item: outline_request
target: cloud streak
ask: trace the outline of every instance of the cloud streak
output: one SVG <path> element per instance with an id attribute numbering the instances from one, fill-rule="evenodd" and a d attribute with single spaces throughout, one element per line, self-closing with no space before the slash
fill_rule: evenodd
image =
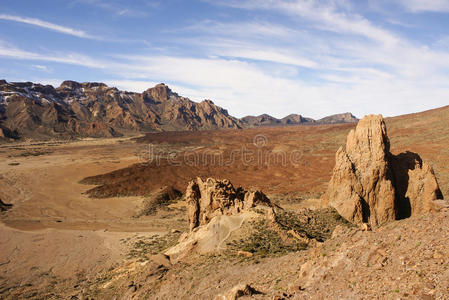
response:
<path id="1" fill-rule="evenodd" d="M 80 54 L 76 53 L 58 53 L 60 52 L 44 53 L 44 54 L 32 52 L 24 50 L 3 42 L 4 41 L 0 41 L 0 57 L 4 57 L 9 58 L 22 60 L 41 61 L 46 61 L 66 64 L 82 66 L 92 68 L 102 69 L 105 66 L 97 60 L 85 55 Z"/>
<path id="2" fill-rule="evenodd" d="M 97 37 L 90 35 L 83 31 L 59 25 L 41 20 L 40 19 L 24 17 L 12 15 L 0 14 L 0 20 L 4 20 L 22 23 L 31 25 L 57 32 L 68 35 L 75 36 L 80 38 L 93 39 L 98 39 Z"/>
<path id="3" fill-rule="evenodd" d="M 409 11 L 414 13 L 427 12 L 431 12 L 442 13 L 449 12 L 449 0 L 428 0 L 424 1 L 420 0 L 397 0 L 401 5 Z"/>
<path id="4" fill-rule="evenodd" d="M 389 45 L 397 42 L 397 37 L 390 32 L 374 25 L 367 19 L 360 15 L 347 10 L 349 6 L 346 1 L 334 1 L 330 0 L 324 1 L 297 0 L 293 1 L 279 0 L 280 1 L 266 0 L 225 0 L 211 1 L 207 1 L 213 3 L 220 5 L 249 10 L 257 10 L 276 11 L 294 18 L 299 16 L 312 22 L 317 29 L 333 32 L 353 34 L 359 35 L 381 43 Z M 345 5 L 337 5 L 341 3 Z"/>

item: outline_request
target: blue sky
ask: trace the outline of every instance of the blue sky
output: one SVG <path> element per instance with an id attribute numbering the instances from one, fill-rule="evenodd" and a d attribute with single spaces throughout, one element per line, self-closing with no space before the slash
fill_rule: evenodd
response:
<path id="1" fill-rule="evenodd" d="M 316 118 L 336 113 L 350 111 L 359 117 L 371 113 L 382 113 L 384 117 L 420 111 L 449 104 L 449 0 L 370 0 L 362 1 L 340 0 L 167 0 L 163 1 L 151 0 L 1 0 L 0 13 L 0 77 L 10 81 L 32 81 L 58 86 L 63 80 L 98 81 L 121 89 L 140 92 L 160 82 L 166 83 L 175 91 L 196 101 L 208 98 L 228 109 L 231 114 L 239 117 L 267 113 L 280 118 L 293 112 Z"/>

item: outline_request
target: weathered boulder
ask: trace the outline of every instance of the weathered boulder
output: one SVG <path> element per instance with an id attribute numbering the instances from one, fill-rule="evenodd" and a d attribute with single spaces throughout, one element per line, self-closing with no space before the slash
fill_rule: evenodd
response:
<path id="1" fill-rule="evenodd" d="M 272 207 L 272 203 L 262 191 L 245 191 L 240 187 L 236 189 L 229 180 L 217 180 L 210 177 L 204 181 L 199 177 L 189 182 L 186 192 L 187 215 L 189 224 L 190 231 L 199 226 L 208 224 L 213 217 L 220 215 L 231 215 L 236 214 L 245 209 L 248 209 L 257 205 L 263 205 Z"/>
<path id="2" fill-rule="evenodd" d="M 390 153 L 390 144 L 385 123 L 381 115 L 370 115 L 360 120 L 355 130 L 351 130 L 347 137 L 346 148 L 340 147 L 336 154 L 336 162 L 328 188 L 322 199 L 322 204 L 334 207 L 344 217 L 349 221 L 355 223 L 368 223 L 373 226 L 397 219 L 408 217 L 412 214 L 428 212 L 433 209 L 433 201 L 442 197 L 436 178 L 431 167 L 423 163 L 419 155 L 409 152 L 395 156 Z"/>

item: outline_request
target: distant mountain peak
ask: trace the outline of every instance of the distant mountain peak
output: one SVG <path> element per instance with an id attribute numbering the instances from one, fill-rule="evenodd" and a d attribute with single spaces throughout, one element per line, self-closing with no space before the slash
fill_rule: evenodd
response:
<path id="1" fill-rule="evenodd" d="M 104 83 L 96 82 L 86 82 L 80 83 L 76 81 L 68 80 L 62 82 L 58 89 L 67 89 L 74 90 L 82 88 L 105 88 L 109 87 Z"/>
<path id="2" fill-rule="evenodd" d="M 63 81 L 59 87 L 61 89 L 67 88 L 68 89 L 74 89 L 81 88 L 81 84 L 78 82 L 70 80 L 65 80 L 67 81 Z"/>
<path id="3" fill-rule="evenodd" d="M 347 123 L 355 123 L 359 121 L 359 119 L 355 117 L 352 113 L 348 112 L 344 113 L 336 114 L 329 116 L 328 116 L 317 121 L 318 123 L 327 124 Z"/>
<path id="4" fill-rule="evenodd" d="M 172 95 L 178 96 L 177 94 L 173 93 L 171 89 L 165 84 L 164 83 L 160 83 L 153 87 L 148 89 L 143 93 L 149 95 L 154 99 L 154 100 L 163 102 L 169 100 Z"/>

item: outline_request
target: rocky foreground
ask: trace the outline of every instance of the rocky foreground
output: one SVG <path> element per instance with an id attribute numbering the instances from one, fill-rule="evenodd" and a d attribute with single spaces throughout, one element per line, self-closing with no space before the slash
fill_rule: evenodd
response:
<path id="1" fill-rule="evenodd" d="M 449 210 L 441 212 L 398 221 L 372 231 L 365 231 L 355 228 L 335 230 L 331 239 L 303 251 L 295 252 L 279 257 L 274 256 L 263 258 L 259 256 L 247 257 L 232 257 L 221 255 L 190 256 L 182 263 L 172 264 L 169 259 L 159 256 L 150 258 L 143 265 L 130 264 L 104 275 L 107 280 L 100 285 L 92 286 L 85 291 L 84 295 L 99 293 L 101 299 L 105 299 L 116 294 L 122 295 L 119 299 L 138 299 L 147 297 L 153 299 L 236 299 L 240 296 L 250 295 L 255 299 L 447 299 L 449 292 Z M 245 290 L 246 285 L 250 286 L 254 291 Z M 80 292 L 77 299 L 83 299 Z"/>

